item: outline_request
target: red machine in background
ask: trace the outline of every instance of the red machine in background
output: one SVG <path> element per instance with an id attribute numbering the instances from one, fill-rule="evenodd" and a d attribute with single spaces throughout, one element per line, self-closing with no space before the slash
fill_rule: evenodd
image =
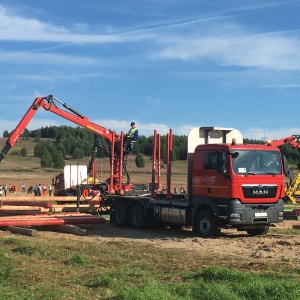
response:
<path id="1" fill-rule="evenodd" d="M 86 117 L 71 107 L 67 104 L 62 102 L 50 94 L 49 96 L 43 97 L 37 97 L 32 104 L 22 119 L 6 141 L 6 144 L 0 152 L 0 161 L 4 158 L 10 149 L 14 146 L 16 142 L 38 110 L 42 108 L 74 123 L 93 132 L 94 133 L 107 139 L 110 147 L 110 175 L 105 188 L 109 194 L 116 194 L 123 195 L 124 191 L 130 189 L 130 182 L 123 182 L 124 157 L 123 153 L 124 137 L 124 133 L 118 134 L 92 122 Z M 57 107 L 55 101 L 59 103 L 70 112 Z"/>
<path id="2" fill-rule="evenodd" d="M 275 140 L 271 142 L 273 146 L 277 146 L 278 147 L 283 145 L 288 144 L 293 147 L 296 148 L 300 148 L 300 135 L 293 135 L 291 136 L 277 140 Z"/>

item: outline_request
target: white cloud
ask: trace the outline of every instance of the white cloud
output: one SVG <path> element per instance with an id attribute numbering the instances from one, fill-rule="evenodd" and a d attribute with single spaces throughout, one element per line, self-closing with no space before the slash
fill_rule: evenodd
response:
<path id="1" fill-rule="evenodd" d="M 210 59 L 217 64 L 225 66 L 254 67 L 281 70 L 300 70 L 300 41 L 298 37 L 285 35 L 284 33 L 273 33 L 255 34 L 245 31 L 241 28 L 237 27 L 229 29 L 220 24 L 218 25 L 223 29 L 218 32 L 209 33 L 209 35 L 198 32 L 198 35 L 188 36 L 179 35 L 175 38 L 170 39 L 165 39 L 166 46 L 149 56 L 155 60 L 174 59 L 187 61 L 191 60 Z"/>
<path id="2" fill-rule="evenodd" d="M 25 52 L 12 52 L 14 51 L 6 52 L 1 51 L 0 54 L 0 62 L 18 64 L 36 64 L 67 65 L 80 65 L 93 66 L 98 65 L 97 61 L 93 60 L 94 59 L 81 56 L 75 56 L 59 54 L 43 53 L 35 53 L 35 51 Z"/>
<path id="3" fill-rule="evenodd" d="M 296 135 L 300 134 L 300 127 L 296 127 L 286 128 L 283 127 L 274 129 L 267 129 L 252 127 L 242 131 L 244 138 L 254 139 L 259 140 L 265 140 L 270 139 L 275 140 L 280 139 L 294 135 Z"/>
<path id="4" fill-rule="evenodd" d="M 0 40 L 11 41 L 29 41 L 44 42 L 72 43 L 82 44 L 87 43 L 112 43 L 130 41 L 134 41 L 146 38 L 149 39 L 150 37 L 144 34 L 140 35 L 138 32 L 134 32 L 109 34 L 78 34 L 62 26 L 58 27 L 50 23 L 43 22 L 36 19 L 26 18 L 17 15 L 5 7 L 0 5 L 0 17 L 1 21 L 0 26 Z M 78 28 L 78 24 L 74 24 L 73 30 L 80 28 L 81 32 L 85 27 L 82 23 Z"/>
<path id="5" fill-rule="evenodd" d="M 116 30 L 114 34 L 106 32 L 99 34 L 76 34 L 77 27 L 81 32 L 88 27 L 84 24 L 76 24 L 70 29 L 62 26 L 58 26 L 35 19 L 19 16 L 5 7 L 0 5 L 0 40 L 7 41 L 25 41 L 61 43 L 53 48 L 68 46 L 73 44 L 107 43 L 150 42 L 152 51 L 146 57 L 156 60 L 182 60 L 189 61 L 209 59 L 222 66 L 233 66 L 261 68 L 283 70 L 300 70 L 300 41 L 297 32 L 285 32 L 261 33 L 248 30 L 240 25 L 228 22 L 223 22 L 221 18 L 203 16 L 192 20 L 175 20 L 171 23 L 161 24 L 153 24 L 147 27 L 135 28 L 126 31 Z M 57 64 L 61 63 L 93 65 L 89 58 L 55 54 L 43 54 L 28 52 L 22 53 L 0 53 L 0 60 L 21 63 L 29 63 L 33 62 Z M 258 8 L 252 7 L 238 8 L 241 12 Z M 36 51 L 50 51 L 51 47 L 35 50 Z M 228 11 L 215 13 L 223 17 Z M 267 7 L 273 4 L 269 3 Z"/>

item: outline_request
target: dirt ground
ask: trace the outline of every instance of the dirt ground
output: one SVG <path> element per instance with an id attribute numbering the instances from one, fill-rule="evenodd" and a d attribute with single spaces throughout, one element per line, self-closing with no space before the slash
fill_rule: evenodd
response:
<path id="1" fill-rule="evenodd" d="M 269 265 L 279 265 L 284 262 L 295 266 L 300 266 L 300 235 L 286 235 L 273 233 L 271 228 L 270 232 L 267 236 L 251 237 L 244 232 L 238 232 L 234 229 L 230 229 L 222 230 L 220 238 L 208 239 L 202 239 L 194 235 L 190 228 L 178 230 L 167 229 L 145 230 L 136 230 L 128 228 L 117 228 L 107 220 L 106 224 L 87 226 L 88 230 L 88 236 L 78 236 L 70 234 L 53 232 L 40 232 L 39 235 L 45 235 L 54 238 L 77 239 L 81 241 L 97 241 L 101 242 L 118 241 L 122 241 L 139 244 L 150 245 L 161 248 L 172 249 L 183 249 L 196 251 L 210 253 L 215 257 L 219 255 L 228 255 L 228 257 L 234 257 L 237 262 L 240 256 L 241 264 L 247 258 Z M 18 187 L 17 193 L 13 195 L 8 195 L 9 197 L 25 195 L 20 190 L 23 181 L 26 185 L 26 189 L 31 184 L 39 183 L 48 185 L 51 181 L 54 174 L 49 173 L 23 174 L 24 175 L 10 173 L 6 174 L 2 172 L 0 176 L 0 183 L 5 179 L 9 184 L 9 180 Z M 300 225 L 300 220 L 286 220 L 282 223 L 274 224 L 274 228 L 291 228 L 295 225 Z M 6 235 L 11 233 L 0 231 L 1 236 Z"/>
<path id="2" fill-rule="evenodd" d="M 98 229 L 94 230 L 88 230 L 88 236 L 83 239 L 97 239 L 97 241 L 122 241 L 133 242 L 138 244 L 151 245 L 161 248 L 176 248 L 199 251 L 207 253 L 225 255 L 244 258 L 249 257 L 266 261 L 287 261 L 300 266 L 300 235 L 285 235 L 269 233 L 267 236 L 251 237 L 245 232 L 239 232 L 234 229 L 226 229 L 221 232 L 221 236 L 217 238 L 207 239 L 197 238 L 190 228 L 185 228 L 178 230 L 165 228 L 152 230 L 137 230 L 129 228 L 118 228 L 108 222 L 106 224 L 98 225 Z M 287 220 L 275 226 L 279 228 L 292 228 L 293 225 L 300 225 L 300 221 L 293 221 Z"/>

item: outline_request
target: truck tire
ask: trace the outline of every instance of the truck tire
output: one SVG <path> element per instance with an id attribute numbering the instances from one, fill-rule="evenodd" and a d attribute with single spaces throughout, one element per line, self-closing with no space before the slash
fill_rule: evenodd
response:
<path id="1" fill-rule="evenodd" d="M 262 235 L 266 235 L 267 234 L 269 230 L 269 226 L 267 225 L 265 225 L 265 226 L 257 228 L 249 229 L 247 231 L 248 234 L 252 236 Z"/>
<path id="2" fill-rule="evenodd" d="M 208 210 L 204 210 L 199 213 L 197 217 L 195 226 L 194 230 L 197 234 L 199 236 L 203 238 L 215 237 L 219 235 L 220 231 L 217 225 L 217 221 L 212 213 Z"/>
<path id="3" fill-rule="evenodd" d="M 147 225 L 147 219 L 144 208 L 141 204 L 138 204 L 133 207 L 130 214 L 130 223 L 132 228 L 139 229 L 144 229 Z"/>
<path id="4" fill-rule="evenodd" d="M 126 203 L 120 203 L 116 205 L 116 206 L 113 213 L 113 220 L 116 226 L 119 227 L 125 227 L 130 225 L 130 208 L 128 204 Z"/>

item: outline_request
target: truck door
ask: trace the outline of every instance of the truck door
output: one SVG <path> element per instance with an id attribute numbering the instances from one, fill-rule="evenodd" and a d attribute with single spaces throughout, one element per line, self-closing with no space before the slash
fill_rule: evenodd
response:
<path id="1" fill-rule="evenodd" d="M 228 165 L 227 160 L 227 156 L 225 151 L 215 151 L 211 152 L 206 152 L 204 155 L 204 168 L 207 179 L 207 186 L 206 195 L 213 197 L 228 197 L 230 191 L 228 187 L 228 180 L 225 175 L 227 173 Z"/>

